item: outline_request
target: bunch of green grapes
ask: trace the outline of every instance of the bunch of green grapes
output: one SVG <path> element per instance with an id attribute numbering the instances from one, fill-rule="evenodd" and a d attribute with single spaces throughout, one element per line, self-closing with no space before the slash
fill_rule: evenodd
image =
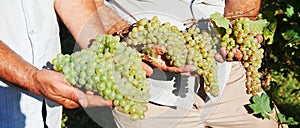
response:
<path id="1" fill-rule="evenodd" d="M 200 30 L 196 25 L 192 25 L 191 27 L 186 30 L 188 31 L 183 31 L 183 34 L 185 38 L 187 49 L 188 49 L 187 64 L 195 65 L 199 68 L 197 68 L 197 73 L 203 76 L 205 85 L 205 90 L 206 92 L 210 92 L 210 94 L 214 96 L 218 96 L 219 90 L 217 75 L 217 65 L 213 56 L 217 53 L 216 46 L 219 42 L 218 38 L 217 37 L 213 37 L 206 31 L 204 31 L 200 32 Z"/>
<path id="2" fill-rule="evenodd" d="M 90 47 L 74 53 L 70 55 L 66 55 L 58 54 L 57 57 L 52 60 L 53 68 L 56 71 L 63 73 L 69 83 L 80 88 L 97 93 L 103 96 L 108 100 L 113 100 L 114 106 L 120 106 L 123 112 L 130 115 L 132 120 L 144 119 L 144 113 L 148 110 L 144 103 L 147 103 L 150 97 L 150 89 L 148 81 L 146 78 L 146 72 L 142 69 L 140 54 L 136 50 L 129 47 L 125 44 L 120 42 L 120 38 L 118 36 L 106 35 L 102 36 L 98 36 Z"/>
<path id="3" fill-rule="evenodd" d="M 141 49 L 140 52 L 154 58 L 153 61 L 159 55 L 155 49 L 153 49 L 153 45 L 159 45 L 166 49 L 166 52 L 160 56 L 168 61 L 170 65 L 179 67 L 186 64 L 193 65 L 197 66 L 197 73 L 203 77 L 206 85 L 206 91 L 211 93 L 213 96 L 217 96 L 219 91 L 217 77 L 216 73 L 217 67 L 213 57 L 216 53 L 216 39 L 212 37 L 209 33 L 204 31 L 200 33 L 200 29 L 194 25 L 193 25 L 185 30 L 179 30 L 177 26 L 172 26 L 169 22 L 163 23 L 159 21 L 157 16 L 155 16 L 151 19 L 143 18 L 136 22 L 135 26 L 134 26 L 126 39 L 126 43 L 130 46 Z"/>
<path id="4" fill-rule="evenodd" d="M 226 29 L 226 33 L 222 36 L 221 40 L 222 40 L 221 46 L 226 48 L 229 52 L 227 56 L 230 61 L 234 60 L 234 48 L 237 48 L 242 52 L 243 56 L 241 60 L 241 62 L 245 68 L 246 70 L 246 81 L 247 93 L 250 94 L 255 95 L 262 90 L 261 85 L 259 69 L 261 66 L 264 51 L 257 39 L 256 40 L 257 33 L 251 30 L 250 26 L 251 24 L 251 20 L 247 18 L 241 18 L 233 21 L 232 27 Z"/>
<path id="5" fill-rule="evenodd" d="M 182 34 L 176 26 L 171 26 L 169 22 L 167 22 L 163 24 L 160 23 L 157 16 L 154 16 L 151 20 L 144 18 L 136 22 L 136 25 L 131 31 L 128 35 L 127 40 L 126 38 L 126 43 L 135 47 L 140 46 L 142 46 L 142 52 L 149 55 L 154 58 L 158 56 L 157 52 L 151 47 L 154 45 L 159 45 L 165 48 L 166 52 L 164 57 L 170 62 L 170 65 L 179 66 L 184 65 L 186 62 L 187 50 L 185 46 L 184 38 Z"/>

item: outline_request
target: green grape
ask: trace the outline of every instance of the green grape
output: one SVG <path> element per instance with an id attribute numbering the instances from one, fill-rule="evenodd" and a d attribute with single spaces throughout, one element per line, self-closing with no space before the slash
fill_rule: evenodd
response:
<path id="1" fill-rule="evenodd" d="M 141 60 L 140 55 L 136 50 L 129 47 L 125 44 L 120 42 L 120 38 L 116 36 L 108 35 L 103 35 L 95 38 L 95 40 L 89 48 L 81 50 L 70 55 L 66 55 L 58 54 L 57 57 L 52 60 L 52 64 L 55 66 L 54 70 L 62 73 L 72 85 L 85 90 L 90 90 L 101 95 L 108 100 L 114 100 L 115 106 L 122 106 L 124 112 L 134 117 L 139 117 L 136 119 L 141 119 L 146 111 L 140 110 L 138 109 L 139 113 L 129 113 L 130 108 L 140 106 L 145 106 L 145 103 L 147 103 L 150 97 L 150 88 L 144 71 L 141 64 L 142 60 Z M 142 30 L 145 29 L 141 27 L 138 29 Z"/>

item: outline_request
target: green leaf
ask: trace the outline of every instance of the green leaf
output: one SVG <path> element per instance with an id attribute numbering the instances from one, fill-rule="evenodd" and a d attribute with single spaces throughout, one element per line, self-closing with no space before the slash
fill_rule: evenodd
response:
<path id="1" fill-rule="evenodd" d="M 276 121 L 277 120 L 284 124 L 291 125 L 298 125 L 299 122 L 295 121 L 292 117 L 290 117 L 286 119 L 286 116 L 284 114 L 278 113 L 276 117 Z"/>
<path id="2" fill-rule="evenodd" d="M 215 23 L 216 27 L 228 29 L 229 27 L 229 25 L 230 21 L 224 17 L 221 13 L 217 12 L 214 13 L 210 15 L 210 19 Z"/>
<path id="3" fill-rule="evenodd" d="M 263 30 L 263 34 L 264 38 L 267 42 L 266 43 L 270 45 L 273 43 L 273 40 L 276 29 L 277 23 L 278 22 L 274 21 L 272 22 Z"/>
<path id="4" fill-rule="evenodd" d="M 254 113 L 252 114 L 262 114 L 260 115 L 264 118 L 270 119 L 269 115 L 267 114 L 273 111 L 272 110 L 270 104 L 270 100 L 269 96 L 264 93 L 260 96 L 253 96 L 253 100 L 252 98 L 253 103 L 248 106 L 253 110 Z"/>
<path id="5" fill-rule="evenodd" d="M 290 29 L 286 31 L 287 32 L 282 33 L 282 35 L 284 39 L 289 41 L 292 42 L 296 42 L 300 40 L 300 38 L 298 32 L 294 31 L 296 30 Z"/>
<path id="6" fill-rule="evenodd" d="M 293 6 L 289 5 L 288 6 L 285 13 L 287 16 L 288 17 L 290 18 L 290 16 L 291 18 L 294 13 L 294 9 Z"/>
<path id="7" fill-rule="evenodd" d="M 258 34 L 263 34 L 263 32 L 264 28 L 270 23 L 265 19 L 260 19 L 262 20 L 250 21 L 250 27 L 251 31 L 253 31 L 257 33 Z"/>

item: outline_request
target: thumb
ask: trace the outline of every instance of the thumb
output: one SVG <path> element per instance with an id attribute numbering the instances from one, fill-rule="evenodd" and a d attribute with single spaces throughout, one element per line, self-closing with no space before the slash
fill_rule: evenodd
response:
<path id="1" fill-rule="evenodd" d="M 88 101 L 85 95 L 87 94 L 85 94 L 81 91 L 77 89 L 77 95 L 79 104 L 83 107 L 88 107 Z"/>
<path id="2" fill-rule="evenodd" d="M 83 104 L 88 106 L 83 106 L 81 107 L 86 107 L 101 106 L 113 106 L 113 101 L 111 100 L 106 100 L 101 96 L 97 95 L 85 94 L 86 98 L 86 101 L 84 101 L 85 103 Z M 80 101 L 81 103 L 81 100 Z"/>
<path id="3" fill-rule="evenodd" d="M 79 104 L 84 108 L 88 107 L 97 106 L 111 106 L 113 105 L 113 101 L 111 100 L 106 100 L 101 96 L 92 94 L 88 94 L 81 91 L 82 90 L 76 89 L 79 91 L 77 92 L 78 100 Z"/>
<path id="4" fill-rule="evenodd" d="M 143 68 L 146 72 L 146 76 L 149 76 L 153 74 L 153 70 L 150 66 L 143 62 L 142 61 L 142 66 Z"/>

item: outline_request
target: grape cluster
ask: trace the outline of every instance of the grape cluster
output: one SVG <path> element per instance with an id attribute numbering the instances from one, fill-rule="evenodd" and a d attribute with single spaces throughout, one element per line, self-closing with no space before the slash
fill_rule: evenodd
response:
<path id="1" fill-rule="evenodd" d="M 205 86 L 205 90 L 206 92 L 210 92 L 210 94 L 214 96 L 218 96 L 219 91 L 218 80 L 216 73 L 218 68 L 215 62 L 214 55 L 217 53 L 216 48 L 217 44 L 219 43 L 219 39 L 216 37 L 212 37 L 208 32 L 204 31 L 200 32 L 200 29 L 195 25 L 193 25 L 185 31 L 183 33 L 184 37 L 185 37 L 187 49 L 188 49 L 187 64 L 195 65 L 199 68 L 197 68 L 197 73 L 202 75 L 204 79 Z"/>
<path id="2" fill-rule="evenodd" d="M 237 48 L 242 52 L 243 56 L 241 62 L 245 68 L 246 70 L 246 81 L 247 93 L 250 94 L 255 95 L 262 90 L 261 88 L 261 84 L 260 77 L 261 75 L 258 70 L 261 66 L 264 51 L 262 47 L 261 49 L 261 44 L 257 42 L 256 35 L 258 34 L 251 30 L 250 26 L 251 24 L 251 20 L 247 18 L 239 18 L 241 19 L 237 19 L 232 22 L 232 27 L 228 28 L 225 33 L 221 38 L 222 42 L 221 41 L 221 46 L 226 48 L 229 52 L 227 56 L 227 60 L 231 61 L 234 60 L 234 53 L 233 48 Z"/>
<path id="3" fill-rule="evenodd" d="M 169 22 L 167 22 L 163 24 L 160 23 L 157 16 L 154 16 L 150 21 L 146 18 L 140 19 L 136 24 L 128 35 L 127 40 L 126 38 L 126 43 L 135 47 L 140 46 L 142 46 L 142 52 L 151 56 L 152 57 L 157 57 L 157 53 L 156 52 L 152 47 L 154 45 L 160 45 L 166 49 L 166 54 L 165 58 L 169 60 L 170 64 L 170 65 L 179 66 L 184 65 L 186 62 L 187 50 L 185 46 L 185 44 L 184 37 L 176 26 L 171 26 Z"/>
<path id="4" fill-rule="evenodd" d="M 157 58 L 158 54 L 156 50 L 152 48 L 154 44 L 155 45 L 159 45 L 165 48 L 166 52 L 160 56 L 168 61 L 170 65 L 179 67 L 186 64 L 193 65 L 197 66 L 197 73 L 203 77 L 205 82 L 206 87 L 206 91 L 211 93 L 213 96 L 217 96 L 219 91 L 218 83 L 216 74 L 217 66 L 213 57 L 216 53 L 216 43 L 219 41 L 214 38 L 206 31 L 202 31 L 195 25 L 190 26 L 184 30 L 179 30 L 177 26 L 173 26 L 168 22 L 162 24 L 156 15 L 150 19 L 144 18 L 139 20 L 128 34 L 128 36 L 126 39 L 126 43 L 130 46 L 141 49 L 140 52 L 148 55 L 153 58 Z"/>
<path id="5" fill-rule="evenodd" d="M 148 110 L 144 103 L 147 103 L 150 97 L 150 89 L 148 81 L 146 78 L 146 72 L 142 69 L 140 54 L 136 50 L 129 47 L 125 44 L 120 42 L 120 38 L 118 36 L 106 35 L 98 36 L 89 48 L 76 52 L 70 55 L 66 54 L 67 55 L 58 54 L 57 57 L 52 60 L 53 68 L 56 71 L 63 73 L 69 83 L 85 90 L 92 91 L 101 95 L 108 100 L 113 100 L 114 106 L 120 106 L 123 112 L 130 115 L 132 120 L 144 119 L 144 113 Z"/>

